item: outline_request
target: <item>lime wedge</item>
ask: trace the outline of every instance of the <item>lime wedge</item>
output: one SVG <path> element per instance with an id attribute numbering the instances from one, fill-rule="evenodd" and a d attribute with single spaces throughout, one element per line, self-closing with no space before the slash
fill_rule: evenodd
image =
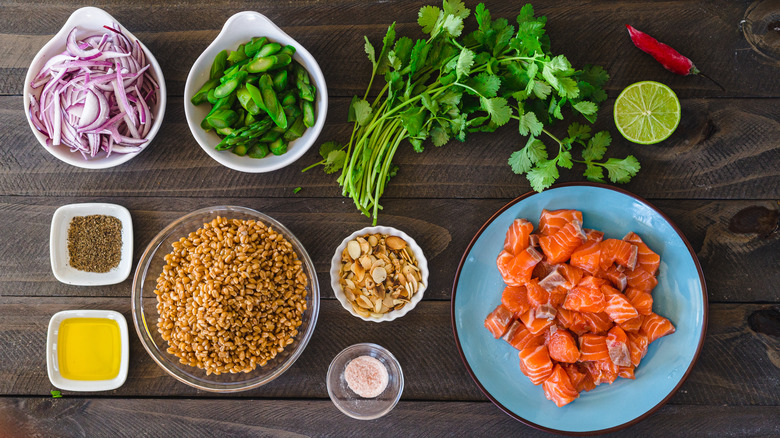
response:
<path id="1" fill-rule="evenodd" d="M 616 126 L 623 137 L 632 142 L 640 144 L 655 144 L 668 138 L 675 130 L 680 122 L 681 114 L 681 108 L 678 98 L 671 88 L 661 83 L 650 81 L 642 81 L 630 85 L 623 90 L 615 102 L 613 112 Z"/>

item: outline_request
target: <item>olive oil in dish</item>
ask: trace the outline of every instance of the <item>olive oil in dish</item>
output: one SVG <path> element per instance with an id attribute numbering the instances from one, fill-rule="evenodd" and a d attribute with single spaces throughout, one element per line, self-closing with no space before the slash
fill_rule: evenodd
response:
<path id="1" fill-rule="evenodd" d="M 119 324 L 114 320 L 105 318 L 69 318 L 62 321 L 59 329 L 57 347 L 57 355 L 60 373 L 64 378 L 74 380 L 109 380 L 114 378 L 120 373 L 121 341 Z"/>

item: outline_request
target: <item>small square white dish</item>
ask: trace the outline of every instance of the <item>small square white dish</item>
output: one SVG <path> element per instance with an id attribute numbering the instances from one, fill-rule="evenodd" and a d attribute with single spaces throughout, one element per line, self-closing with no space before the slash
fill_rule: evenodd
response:
<path id="1" fill-rule="evenodd" d="M 126 208 L 119 205 L 106 203 L 81 203 L 64 205 L 56 210 L 52 218 L 50 237 L 50 257 L 53 274 L 60 282 L 71 285 L 90 286 L 109 285 L 119 283 L 128 278 L 132 268 L 133 240 L 132 222 L 130 213 Z M 108 272 L 102 273 L 82 271 L 70 266 L 67 240 L 69 227 L 72 219 L 78 216 L 89 216 L 92 215 L 106 215 L 115 217 L 122 222 L 122 246 L 119 264 Z"/>
<path id="2" fill-rule="evenodd" d="M 126 320 L 123 315 L 115 311 L 107 310 L 68 310 L 59 312 L 52 316 L 48 328 L 46 351 L 47 371 L 50 382 L 56 387 L 63 390 L 85 392 L 106 391 L 115 389 L 123 385 L 127 377 L 129 360 L 129 338 Z M 118 374 L 113 378 L 105 380 L 74 380 L 63 377 L 59 361 L 59 333 L 61 325 L 64 321 L 71 318 L 89 318 L 106 319 L 115 321 L 119 327 L 120 343 L 120 357 Z"/>

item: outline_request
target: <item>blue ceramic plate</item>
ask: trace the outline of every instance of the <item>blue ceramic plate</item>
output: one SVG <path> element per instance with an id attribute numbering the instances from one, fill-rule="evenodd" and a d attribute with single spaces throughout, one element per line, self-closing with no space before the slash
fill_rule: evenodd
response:
<path id="1" fill-rule="evenodd" d="M 463 256 L 453 285 L 452 320 L 457 344 L 468 371 L 485 394 L 500 408 L 512 417 L 538 429 L 575 435 L 612 431 L 637 422 L 665 403 L 684 381 L 696 360 L 704 337 L 707 317 L 707 294 L 702 272 L 694 252 L 677 227 L 660 211 L 643 200 L 623 190 L 596 184 L 566 184 L 538 193 L 529 193 L 511 202 L 490 218 L 477 234 Z M 542 209 L 576 209 L 583 212 L 584 227 L 597 229 L 605 232 L 605 238 L 621 238 L 630 231 L 636 232 L 661 258 L 657 287 L 653 290 L 654 312 L 666 317 L 675 325 L 676 332 L 651 344 L 647 354 L 636 370 L 636 380 L 618 378 L 612 385 L 602 384 L 561 409 L 546 399 L 541 386 L 534 386 L 520 371 L 517 351 L 505 341 L 494 339 L 483 325 L 484 319 L 499 303 L 504 284 L 495 263 L 496 258 L 502 248 L 507 229 L 515 218 L 528 218 L 536 227 Z"/>

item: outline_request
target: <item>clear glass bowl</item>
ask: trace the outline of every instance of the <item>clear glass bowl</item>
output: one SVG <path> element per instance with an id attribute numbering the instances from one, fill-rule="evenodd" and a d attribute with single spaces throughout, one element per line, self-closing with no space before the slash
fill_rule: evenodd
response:
<path id="1" fill-rule="evenodd" d="M 346 348 L 333 359 L 329 367 L 326 380 L 328 393 L 332 401 L 339 410 L 350 417 L 361 420 L 371 420 L 381 417 L 391 411 L 400 399 L 404 386 L 404 379 L 401 367 L 396 358 L 386 349 L 378 345 L 370 343 L 359 343 Z M 374 357 L 384 365 L 388 373 L 388 385 L 380 395 L 374 398 L 364 398 L 357 395 L 349 388 L 344 376 L 344 371 L 351 360 L 364 355 Z"/>
<path id="2" fill-rule="evenodd" d="M 165 371 L 178 380 L 198 389 L 215 392 L 234 392 L 246 390 L 266 384 L 288 370 L 303 351 L 310 339 L 316 324 L 319 310 L 320 291 L 314 266 L 308 254 L 298 239 L 278 221 L 262 213 L 248 208 L 233 206 L 215 206 L 194 211 L 176 220 L 155 236 L 140 258 L 134 277 L 132 289 L 132 315 L 136 330 L 144 347 L 150 355 Z M 291 244 L 298 255 L 308 279 L 307 293 L 307 308 L 303 315 L 302 323 L 293 342 L 263 367 L 259 366 L 250 373 L 228 373 L 207 375 L 205 370 L 180 363 L 179 358 L 167 352 L 168 342 L 164 340 L 157 330 L 157 297 L 154 292 L 157 279 L 165 264 L 164 257 L 171 252 L 173 243 L 193 232 L 218 216 L 234 219 L 253 219 L 264 223 L 283 235 Z"/>

